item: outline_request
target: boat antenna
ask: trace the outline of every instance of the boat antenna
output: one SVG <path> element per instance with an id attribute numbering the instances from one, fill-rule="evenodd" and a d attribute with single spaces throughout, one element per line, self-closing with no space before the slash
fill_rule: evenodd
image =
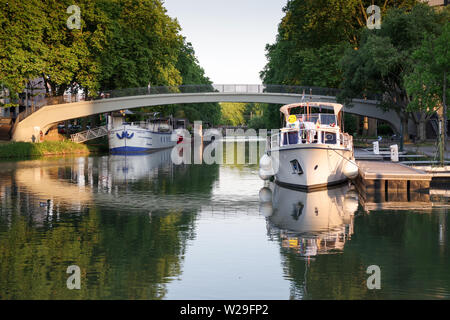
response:
<path id="1" fill-rule="evenodd" d="M 311 109 L 312 108 L 308 106 L 308 120 L 310 120 Z M 310 88 L 310 99 L 312 102 L 313 97 L 312 99 L 312 88 Z"/>

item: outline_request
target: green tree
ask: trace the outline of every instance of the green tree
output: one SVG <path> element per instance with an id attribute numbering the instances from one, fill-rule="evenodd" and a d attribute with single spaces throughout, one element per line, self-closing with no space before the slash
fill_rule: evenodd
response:
<path id="1" fill-rule="evenodd" d="M 0 83 L 9 89 L 9 96 L 14 99 L 24 88 L 27 81 L 31 78 L 37 77 L 44 68 L 45 62 L 43 58 L 47 55 L 48 49 L 42 44 L 42 37 L 45 27 L 45 15 L 43 9 L 43 2 L 36 0 L 32 0 L 25 2 L 0 0 Z"/>
<path id="2" fill-rule="evenodd" d="M 414 52 L 412 56 L 413 60 L 413 71 L 409 74 L 405 76 L 405 85 L 407 92 L 411 97 L 409 108 L 414 114 L 419 113 L 419 136 L 423 141 L 425 137 L 425 121 L 440 108 L 444 109 L 443 115 L 447 117 L 446 104 L 450 95 L 449 81 L 448 76 L 450 69 L 450 57 L 449 53 L 450 33 L 450 23 L 447 22 L 443 28 L 442 33 L 438 36 L 434 34 L 427 34 L 423 42 Z M 446 133 L 446 120 L 443 121 L 444 127 L 443 133 Z"/>
<path id="3" fill-rule="evenodd" d="M 182 83 L 180 72 L 176 67 L 178 54 L 183 44 L 178 22 L 168 16 L 160 0 L 114 0 L 110 1 L 100 1 L 98 5 L 108 16 L 108 23 L 105 30 L 107 41 L 107 45 L 100 55 L 102 72 L 101 77 L 101 90 L 110 90 L 118 88 L 124 88 L 147 87 L 147 84 L 176 86 Z"/>
<path id="4" fill-rule="evenodd" d="M 414 0 L 323 0 L 289 0 L 284 10 L 285 15 L 278 27 L 278 33 L 275 44 L 266 46 L 268 62 L 261 74 L 264 83 L 273 84 L 322 86 L 336 87 L 342 79 L 341 70 L 338 63 L 346 47 L 359 48 L 360 30 L 366 27 L 367 15 L 366 9 L 373 4 L 380 6 L 383 16 L 389 8 L 396 7 L 410 8 L 418 1 Z"/>
<path id="5" fill-rule="evenodd" d="M 46 49 L 48 54 L 44 56 L 45 66 L 41 73 L 45 82 L 48 93 L 55 96 L 61 96 L 69 88 L 75 91 L 82 88 L 86 95 L 95 95 L 100 86 L 99 77 L 102 71 L 100 64 L 99 54 L 103 50 L 106 40 L 104 32 L 105 25 L 108 21 L 102 9 L 98 6 L 98 2 L 85 0 L 76 2 L 81 11 L 80 29 L 69 29 L 67 25 L 68 14 L 66 9 L 74 3 L 70 0 L 62 1 L 47 1 L 43 9 L 45 16 L 44 24 L 45 28 L 42 35 L 42 42 Z"/>
<path id="6" fill-rule="evenodd" d="M 241 103 L 220 103 L 221 107 L 222 116 L 222 120 L 221 122 L 226 125 L 237 126 L 246 124 L 245 123 L 244 114 L 245 108 L 245 104 Z"/>
<path id="7" fill-rule="evenodd" d="M 442 14 L 438 13 L 432 8 L 424 4 L 418 4 L 409 11 L 402 9 L 390 9 L 384 17 L 381 29 L 367 30 L 363 31 L 361 42 L 358 50 L 348 50 L 341 61 L 344 79 L 341 85 L 343 90 L 339 98 L 347 102 L 358 95 L 373 92 L 383 94 L 380 108 L 394 110 L 402 121 L 402 132 L 404 139 L 408 139 L 408 120 L 411 116 L 409 106 L 410 98 L 405 89 L 404 79 L 412 70 L 413 61 L 412 54 L 422 41 L 424 32 L 435 34 L 441 27 Z"/>
<path id="8" fill-rule="evenodd" d="M 76 3 L 81 12 L 80 29 L 69 29 L 66 24 L 70 15 L 66 9 L 73 4 L 70 0 L 57 1 L 51 0 L 45 2 L 34 0 L 23 2 L 16 0 L 0 0 L 0 84 L 5 87 L 9 97 L 14 98 L 21 92 L 29 80 L 39 77 L 43 77 L 48 95 L 59 96 L 70 89 L 73 93 L 82 91 L 87 96 L 95 96 L 102 92 L 118 89 L 154 86 L 204 85 L 201 90 L 212 91 L 211 83 L 200 66 L 191 44 L 186 42 L 180 34 L 180 27 L 177 21 L 168 16 L 161 0 L 81 0 Z M 152 108 L 165 114 L 177 114 L 190 120 L 200 120 L 215 124 L 221 120 L 220 107 L 216 102 L 208 104 L 160 107 Z"/>

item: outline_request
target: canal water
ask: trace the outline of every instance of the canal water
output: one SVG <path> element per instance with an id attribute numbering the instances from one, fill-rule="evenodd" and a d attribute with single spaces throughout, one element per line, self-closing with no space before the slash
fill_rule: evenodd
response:
<path id="1" fill-rule="evenodd" d="M 171 162 L 171 149 L 146 155 L 127 156 L 113 155 L 86 157 L 72 157 L 0 163 L 0 299 L 450 299 L 449 210 L 439 204 L 421 209 L 399 210 L 366 209 L 353 188 L 346 185 L 333 189 L 310 193 L 295 191 L 264 183 L 258 176 L 258 166 L 246 164 L 176 165 Z M 80 289 L 68 290 L 67 281 L 72 274 L 67 272 L 68 266 L 78 266 L 80 270 Z M 369 289 L 367 283 L 372 274 L 367 272 L 368 266 L 379 266 L 379 289 Z"/>

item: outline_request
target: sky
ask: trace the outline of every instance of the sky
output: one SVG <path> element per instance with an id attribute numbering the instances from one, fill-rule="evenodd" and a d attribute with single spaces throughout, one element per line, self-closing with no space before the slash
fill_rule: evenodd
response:
<path id="1" fill-rule="evenodd" d="M 284 15 L 282 9 L 286 4 L 288 0 L 189 0 L 163 0 L 169 16 L 177 19 L 182 29 L 181 33 L 193 46 L 200 64 L 211 81 L 216 84 L 261 84 L 259 74 L 266 64 L 265 47 L 267 43 L 274 43 L 280 21 Z"/>

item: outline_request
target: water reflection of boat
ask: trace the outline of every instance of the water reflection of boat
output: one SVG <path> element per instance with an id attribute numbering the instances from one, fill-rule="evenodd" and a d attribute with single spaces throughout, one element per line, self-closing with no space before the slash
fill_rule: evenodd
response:
<path id="1" fill-rule="evenodd" d="M 113 181 L 117 182 L 130 181 L 135 181 L 147 177 L 151 177 L 158 173 L 162 169 L 166 168 L 169 170 L 172 164 L 171 157 L 171 149 L 165 149 L 150 154 L 132 155 L 111 155 L 109 158 L 109 172 L 112 176 Z"/>
<path id="2" fill-rule="evenodd" d="M 204 206 L 211 206 L 212 189 L 219 178 L 219 165 L 202 166 L 174 165 L 171 160 L 172 150 L 166 149 L 147 154 L 129 156 L 113 155 L 94 157 L 71 157 L 4 163 L 0 168 L 0 205 L 2 213 L 17 201 L 25 210 L 34 224 L 42 226 L 49 221 L 58 221 L 61 214 L 68 212 L 83 213 L 91 207 L 101 207 L 105 210 L 116 210 L 120 212 L 150 212 L 154 214 L 170 212 L 197 212 Z M 8 221 L 12 215 L 10 211 L 5 217 Z"/>
<path id="3" fill-rule="evenodd" d="M 350 238 L 353 233 L 353 217 L 358 207 L 358 194 L 347 186 L 308 193 L 284 188 L 270 183 L 270 187 L 266 187 L 260 190 L 261 213 L 268 217 L 268 228 L 269 234 L 279 236 L 283 247 L 294 249 L 302 256 L 310 256 L 343 250 L 346 240 Z"/>

